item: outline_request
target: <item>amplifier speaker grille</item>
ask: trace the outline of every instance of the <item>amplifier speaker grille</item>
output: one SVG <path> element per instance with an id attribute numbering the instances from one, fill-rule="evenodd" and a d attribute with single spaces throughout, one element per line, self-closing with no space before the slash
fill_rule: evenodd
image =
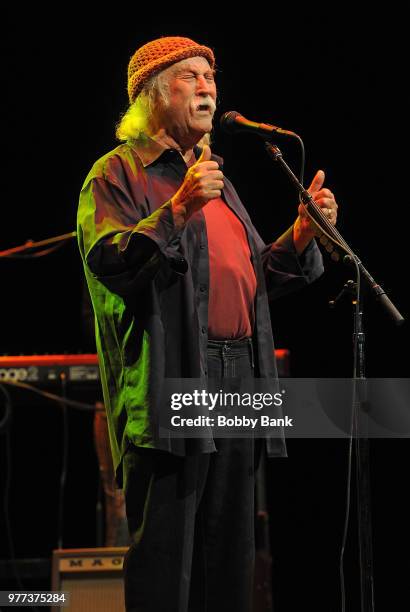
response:
<path id="1" fill-rule="evenodd" d="M 52 608 L 56 612 L 66 610 L 70 612 L 125 612 L 122 569 L 124 556 L 128 547 L 114 547 L 112 548 L 78 549 L 63 549 L 53 551 L 52 590 L 65 592 L 69 593 L 69 605 L 64 608 Z"/>

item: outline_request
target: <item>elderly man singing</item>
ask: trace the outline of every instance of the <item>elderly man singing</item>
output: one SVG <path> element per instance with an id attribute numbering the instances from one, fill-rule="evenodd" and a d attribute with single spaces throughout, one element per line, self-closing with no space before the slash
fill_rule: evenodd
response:
<path id="1" fill-rule="evenodd" d="M 81 194 L 78 216 L 79 244 L 96 318 L 96 336 L 113 459 L 119 485 L 124 488 L 129 529 L 133 541 L 124 563 L 126 610 L 142 612 L 250 612 L 254 554 L 254 479 L 257 456 L 253 439 L 182 438 L 160 437 L 159 423 L 162 409 L 161 382 L 167 378 L 276 377 L 268 299 L 313 282 L 323 271 L 322 259 L 314 239 L 314 229 L 300 205 L 296 222 L 280 238 L 265 246 L 231 183 L 223 174 L 221 158 L 213 154 L 208 146 L 216 100 L 213 50 L 184 37 L 166 37 L 146 43 L 131 58 L 128 69 L 129 108 L 118 125 L 117 134 L 123 143 L 96 162 L 85 181 Z M 331 222 L 335 224 L 337 207 L 333 194 L 323 186 L 324 174 L 319 170 L 309 189 L 317 203 L 326 209 Z M 269 456 L 285 454 L 284 440 L 267 440 Z"/>

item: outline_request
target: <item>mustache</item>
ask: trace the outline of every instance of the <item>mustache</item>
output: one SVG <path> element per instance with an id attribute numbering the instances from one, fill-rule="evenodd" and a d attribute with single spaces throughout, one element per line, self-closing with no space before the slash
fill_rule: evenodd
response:
<path id="1" fill-rule="evenodd" d="M 202 107 L 208 107 L 212 113 L 214 113 L 216 109 L 216 104 L 214 100 L 209 96 L 208 96 L 201 98 L 196 104 L 196 108 L 199 109 Z"/>

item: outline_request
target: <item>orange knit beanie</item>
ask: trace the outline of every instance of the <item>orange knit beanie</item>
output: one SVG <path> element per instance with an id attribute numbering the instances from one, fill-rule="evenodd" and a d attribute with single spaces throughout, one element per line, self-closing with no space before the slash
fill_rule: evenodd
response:
<path id="1" fill-rule="evenodd" d="M 132 103 L 141 91 L 145 83 L 150 77 L 171 65 L 183 59 L 200 56 L 207 59 L 212 69 L 214 68 L 215 60 L 213 52 L 210 48 L 200 45 L 189 38 L 179 37 L 164 37 L 152 41 L 139 48 L 132 57 L 128 66 L 128 88 L 129 100 Z"/>

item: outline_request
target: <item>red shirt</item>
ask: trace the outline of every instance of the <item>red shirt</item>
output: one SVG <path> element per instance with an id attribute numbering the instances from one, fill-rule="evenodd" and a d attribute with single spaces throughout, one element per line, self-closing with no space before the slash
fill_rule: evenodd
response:
<path id="1" fill-rule="evenodd" d="M 210 273 L 209 303 L 208 310 L 208 338 L 213 339 L 236 339 L 252 336 L 254 321 L 254 300 L 256 292 L 256 279 L 245 229 L 242 223 L 221 198 L 210 200 L 203 208 L 206 222 L 208 242 Z"/>

